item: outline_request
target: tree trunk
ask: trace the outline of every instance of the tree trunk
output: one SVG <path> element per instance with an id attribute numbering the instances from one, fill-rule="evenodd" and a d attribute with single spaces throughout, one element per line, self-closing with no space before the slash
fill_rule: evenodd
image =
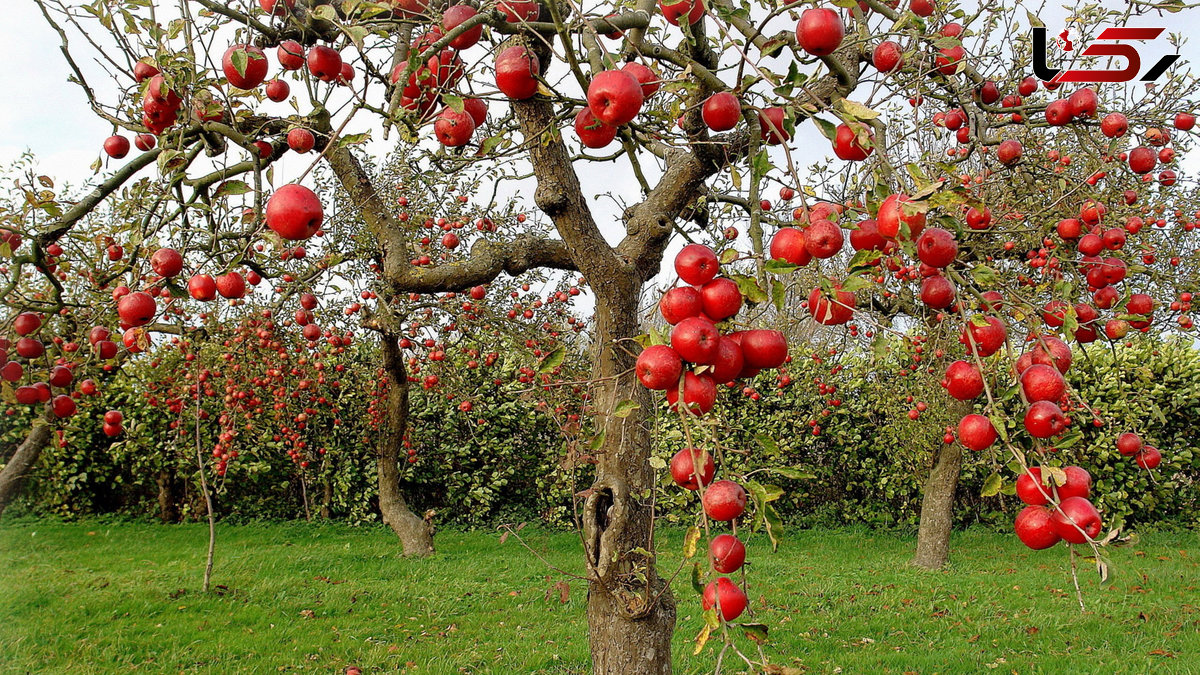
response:
<path id="1" fill-rule="evenodd" d="M 935 460 L 924 488 L 918 535 L 917 548 L 913 563 L 918 566 L 933 570 L 943 567 L 949 561 L 949 541 L 952 528 L 954 499 L 962 463 L 962 449 L 958 442 L 944 445 L 936 452 Z"/>
<path id="2" fill-rule="evenodd" d="M 0 473 L 0 516 L 15 498 L 19 496 L 29 472 L 39 457 L 43 449 L 49 444 L 53 432 L 52 415 L 48 408 L 43 417 L 36 421 L 25 439 Z"/>
<path id="3" fill-rule="evenodd" d="M 677 619 L 674 599 L 666 582 L 657 575 L 654 559 L 634 550 L 653 551 L 653 507 L 654 473 L 648 462 L 651 444 L 646 420 L 655 405 L 648 391 L 637 383 L 634 373 L 636 347 L 629 339 L 638 334 L 637 314 L 640 280 L 632 273 L 624 279 L 607 279 L 593 285 L 597 293 L 595 375 L 597 382 L 597 429 L 604 432 L 604 440 L 597 457 L 597 475 L 584 506 L 582 523 L 588 563 L 593 579 L 589 584 L 588 618 L 593 670 L 596 675 L 661 675 L 671 673 L 671 641 Z M 631 400 L 640 406 L 623 419 L 610 415 L 620 401 Z"/>
<path id="4" fill-rule="evenodd" d="M 403 454 L 403 437 L 406 429 L 408 409 L 408 376 L 395 335 L 384 332 L 382 343 L 384 369 L 389 379 L 389 384 L 384 415 L 385 428 L 380 436 L 378 460 L 378 478 L 379 506 L 384 521 L 400 539 L 405 556 L 427 556 L 434 553 L 433 536 L 433 526 L 430 520 L 420 518 L 410 510 L 400 488 L 399 462 Z"/>
<path id="5" fill-rule="evenodd" d="M 157 480 L 159 513 L 161 521 L 166 524 L 179 522 L 180 514 L 178 506 L 179 500 L 177 492 L 176 478 L 172 470 L 162 469 L 158 474 Z"/>
<path id="6" fill-rule="evenodd" d="M 323 494 L 320 514 L 322 519 L 328 520 L 333 518 L 332 512 L 333 490 L 332 483 L 327 476 L 323 481 Z"/>

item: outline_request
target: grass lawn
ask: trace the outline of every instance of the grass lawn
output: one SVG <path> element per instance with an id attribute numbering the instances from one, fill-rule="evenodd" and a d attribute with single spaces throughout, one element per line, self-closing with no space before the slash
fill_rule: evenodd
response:
<path id="1" fill-rule="evenodd" d="M 566 604 L 552 585 L 560 579 L 512 539 L 502 545 L 494 532 L 439 532 L 437 557 L 414 562 L 397 557 L 397 544 L 386 529 L 296 524 L 220 527 L 214 581 L 219 593 L 200 593 L 206 530 L 201 526 L 20 521 L 0 525 L 0 673 L 239 673 L 335 672 L 352 663 L 369 673 L 585 673 L 588 669 L 584 587 L 571 581 Z M 1065 549 L 1030 553 L 1013 537 L 974 531 L 955 536 L 953 568 L 934 574 L 908 567 L 913 540 L 889 534 L 846 531 L 793 531 L 775 555 L 761 538 L 750 538 L 752 608 L 772 632 L 766 651 L 773 663 L 815 673 L 1200 673 L 1200 541 L 1194 533 L 1154 535 L 1114 552 L 1112 578 L 1102 586 L 1094 573 L 1081 576 L 1089 612 L 1081 615 L 1072 589 Z M 694 657 L 691 642 L 702 626 L 698 601 L 683 574 L 674 587 L 680 602 L 675 654 L 677 673 L 711 673 L 715 658 L 712 644 Z M 522 533 L 533 549 L 562 569 L 580 571 L 577 536 L 526 530 Z M 677 562 L 682 532 L 668 530 L 662 566 Z"/>

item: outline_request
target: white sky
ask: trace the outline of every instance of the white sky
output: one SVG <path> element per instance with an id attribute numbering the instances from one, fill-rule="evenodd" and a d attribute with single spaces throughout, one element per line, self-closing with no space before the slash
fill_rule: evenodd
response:
<path id="1" fill-rule="evenodd" d="M 32 1 L 5 3 L 5 40 L 0 41 L 0 62 L 7 66 L 0 70 L 0 91 L 5 92 L 0 104 L 0 162 L 7 163 L 27 149 L 36 154 L 39 170 L 59 180 L 75 184 L 92 178 L 89 166 L 99 154 L 102 140 L 113 132 L 110 126 L 90 113 L 80 88 L 67 82 L 68 69 L 59 51 L 57 35 L 48 27 Z M 607 191 L 619 192 L 627 199 L 637 198 L 637 184 L 627 172 L 613 170 L 611 165 L 601 165 L 582 174 L 588 196 Z M 829 152 L 827 142 L 816 132 L 813 124 L 804 124 L 792 146 L 800 165 L 808 165 Z M 1181 13 L 1138 17 L 1128 25 L 1162 26 L 1185 35 L 1200 27 L 1200 9 Z M 1066 12 L 1062 8 L 1044 7 L 1039 3 L 1024 3 L 1054 32 L 1061 30 Z M 607 232 L 614 241 L 621 235 L 610 199 L 596 201 L 597 219 L 610 224 Z M 279 165 L 277 183 L 306 167 L 311 159 L 283 157 Z M 1184 60 L 1200 62 L 1200 43 L 1184 45 Z M 1157 58 L 1145 49 L 1144 67 Z M 1121 6 L 1120 0 L 1107 0 L 1106 7 Z M 81 55 L 85 46 L 80 40 L 75 46 Z M 775 199 L 774 189 L 763 196 Z M 783 165 L 782 155 L 775 164 Z"/>

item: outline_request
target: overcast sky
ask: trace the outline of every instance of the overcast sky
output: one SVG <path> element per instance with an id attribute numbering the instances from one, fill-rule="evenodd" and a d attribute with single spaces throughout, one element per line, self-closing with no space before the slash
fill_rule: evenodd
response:
<path id="1" fill-rule="evenodd" d="M 7 163 L 26 149 L 36 154 L 39 169 L 61 181 L 79 182 L 91 179 L 90 164 L 98 157 L 102 140 L 112 132 L 111 126 L 91 114 L 78 87 L 67 82 L 68 69 L 58 49 L 57 35 L 49 28 L 31 0 L 8 0 L 5 4 L 5 39 L 0 42 L 0 91 L 0 162 Z M 585 174 L 585 186 L 591 194 L 619 188 L 628 198 L 636 196 L 636 183 L 624 172 L 600 169 Z M 1181 13 L 1138 17 L 1129 25 L 1166 26 L 1169 30 L 1187 35 L 1200 25 L 1200 9 Z M 793 145 L 806 164 L 829 152 L 827 143 L 807 123 Z M 1037 14 L 1054 33 L 1061 29 L 1066 12 L 1062 9 L 1042 7 L 1041 3 L 1028 3 L 1026 7 Z M 282 176 L 301 171 L 310 161 L 306 159 L 285 157 L 278 170 Z M 1183 50 L 1184 59 L 1195 62 L 1199 56 L 1197 44 L 1186 44 Z M 616 215 L 605 199 L 596 206 L 610 223 Z M 1153 50 L 1145 49 L 1145 63 L 1150 62 Z M 1111 0 L 1105 4 L 1111 7 L 1121 6 L 1123 2 Z M 619 236 L 619 229 L 609 230 L 612 237 Z"/>

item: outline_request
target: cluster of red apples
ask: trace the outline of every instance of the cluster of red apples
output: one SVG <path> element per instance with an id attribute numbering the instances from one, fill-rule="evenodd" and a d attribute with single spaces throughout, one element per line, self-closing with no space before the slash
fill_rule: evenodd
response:
<path id="1" fill-rule="evenodd" d="M 674 265 L 680 279 L 688 285 L 670 289 L 660 298 L 659 309 L 664 319 L 671 325 L 670 344 L 649 345 L 637 359 L 636 372 L 639 381 L 649 389 L 665 391 L 668 404 L 685 416 L 707 414 L 716 403 L 717 385 L 755 376 L 762 369 L 778 368 L 788 359 L 788 345 L 780 331 L 760 329 L 722 333 L 719 326 L 727 326 L 742 308 L 743 296 L 735 281 L 718 275 L 721 264 L 714 250 L 700 244 L 689 244 L 677 255 Z M 687 490 L 700 491 L 705 517 L 717 522 L 732 522 L 744 513 L 747 499 L 745 488 L 731 480 L 714 481 L 716 467 L 712 455 L 703 449 L 692 447 L 681 449 L 671 460 L 670 469 L 674 483 Z M 748 600 L 743 590 L 726 576 L 720 576 L 705 588 L 702 600 L 705 610 L 715 607 L 726 622 L 735 619 L 744 611 Z M 713 570 L 722 575 L 735 573 L 745 561 L 745 545 L 733 534 L 721 534 L 710 540 L 709 553 Z"/>

